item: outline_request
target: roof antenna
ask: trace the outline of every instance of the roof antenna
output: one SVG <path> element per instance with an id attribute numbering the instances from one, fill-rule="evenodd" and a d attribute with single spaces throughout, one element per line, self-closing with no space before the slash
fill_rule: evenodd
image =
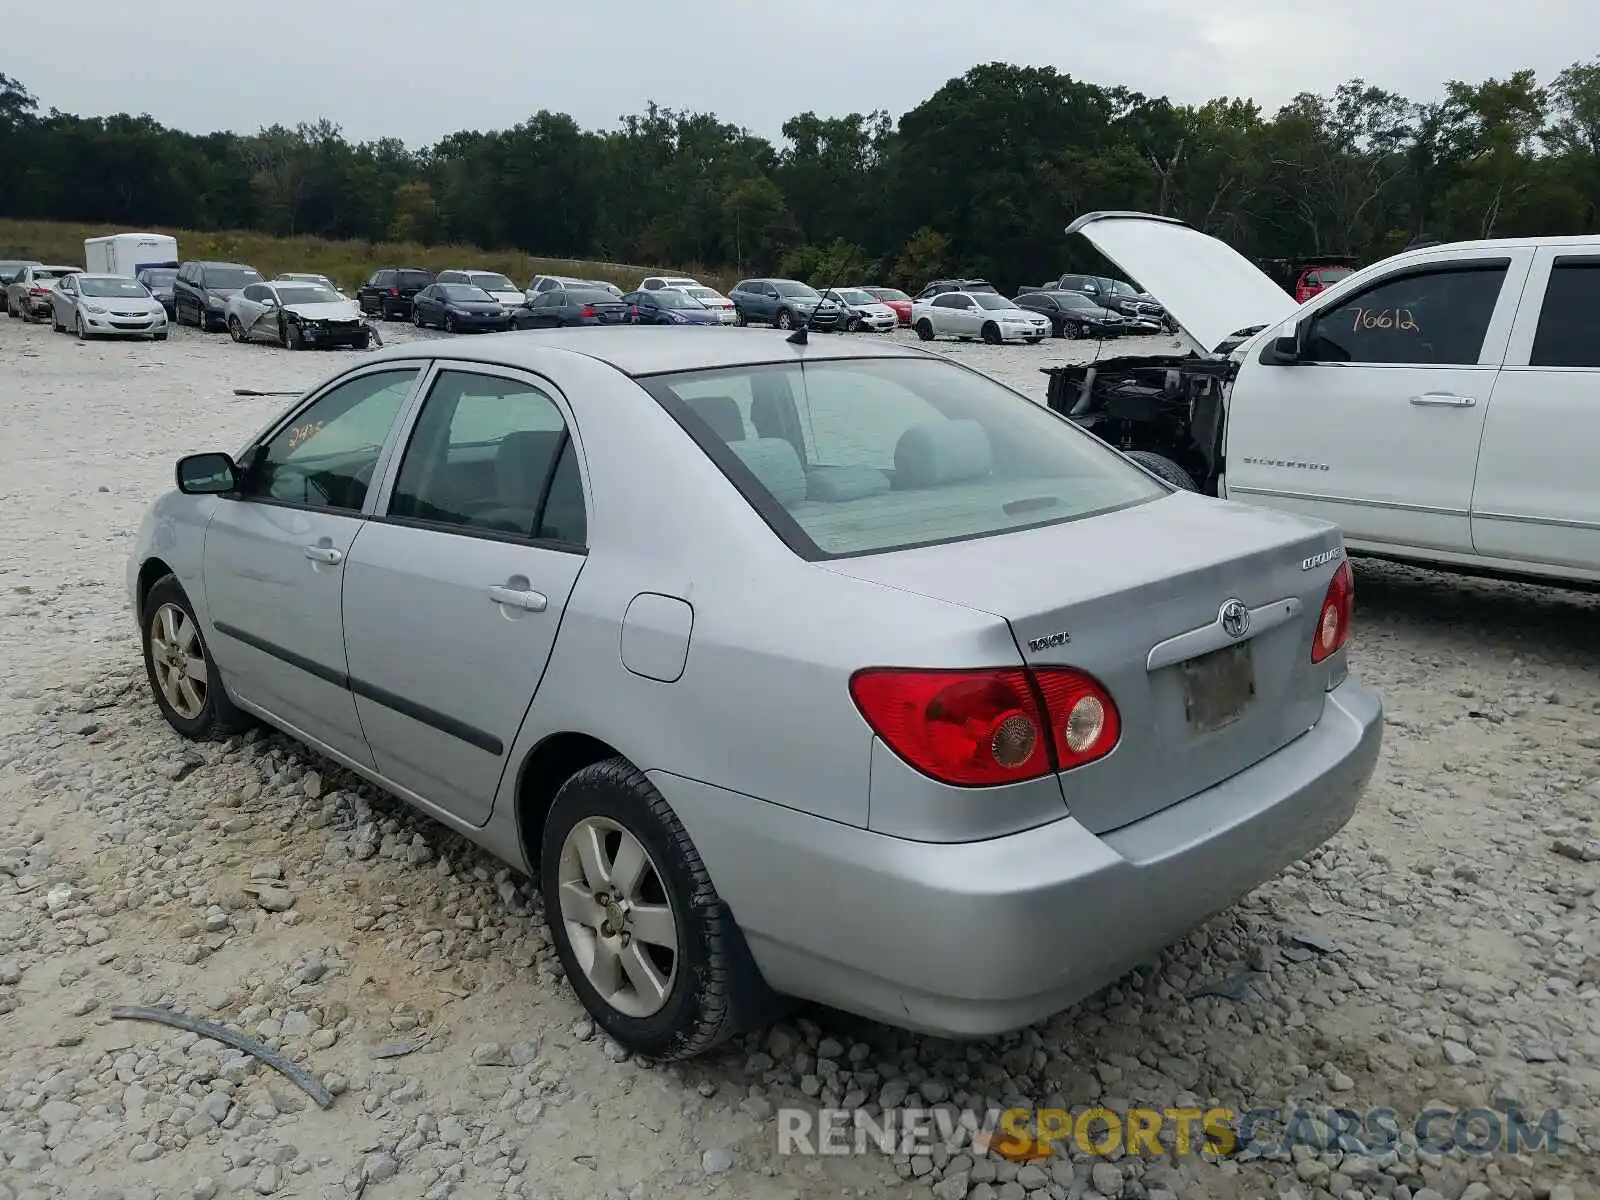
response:
<path id="1" fill-rule="evenodd" d="M 838 277 L 842 270 L 845 259 L 841 259 L 835 266 L 832 279 L 828 287 L 821 293 L 818 303 L 807 315 L 805 319 L 786 339 L 788 343 L 796 345 L 806 345 L 808 341 L 808 330 L 811 322 L 817 310 L 826 299 L 829 293 L 836 287 Z"/>

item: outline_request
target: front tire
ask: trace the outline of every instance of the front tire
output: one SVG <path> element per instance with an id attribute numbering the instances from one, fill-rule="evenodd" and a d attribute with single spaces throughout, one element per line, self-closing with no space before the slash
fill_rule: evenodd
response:
<path id="1" fill-rule="evenodd" d="M 228 331 L 231 339 L 236 343 L 242 343 L 244 340 L 244 331 L 242 325 L 236 316 L 229 318 L 228 325 Z"/>
<path id="2" fill-rule="evenodd" d="M 183 737 L 193 740 L 216 740 L 244 730 L 254 722 L 231 703 L 190 604 L 177 578 L 169 573 L 155 583 L 140 606 L 144 662 L 153 697 L 166 722 Z"/>
<path id="3" fill-rule="evenodd" d="M 301 351 L 306 347 L 302 331 L 298 324 L 294 322 L 288 322 L 284 334 L 284 340 L 286 348 L 291 351 Z"/>
<path id="4" fill-rule="evenodd" d="M 915 329 L 916 333 L 920 340 L 925 341 L 932 341 L 935 337 L 935 333 L 930 321 L 924 319 L 916 323 Z"/>
<path id="5" fill-rule="evenodd" d="M 1128 458 L 1165 481 L 1183 490 L 1190 491 L 1199 491 L 1198 486 L 1190 473 L 1173 460 L 1149 451 L 1134 450 L 1125 452 Z"/>
<path id="6" fill-rule="evenodd" d="M 793 318 L 788 310 L 785 309 L 778 312 L 775 323 L 777 329 L 784 330 L 788 330 L 792 328 L 793 324 Z"/>
<path id="7" fill-rule="evenodd" d="M 75 318 L 75 331 L 77 338 L 81 341 L 85 341 L 89 340 L 89 335 L 80 313 Z"/>
<path id="8" fill-rule="evenodd" d="M 997 345 L 1001 343 L 1002 337 L 998 326 L 992 322 L 984 324 L 981 334 L 984 344 Z"/>
<path id="9" fill-rule="evenodd" d="M 545 824 L 540 857 L 540 886 L 554 942 L 568 979 L 594 1019 L 617 1043 L 636 1053 L 655 1060 L 683 1059 L 709 1051 L 760 1019 L 772 1001 L 729 910 L 719 896 L 686 830 L 661 794 L 641 771 L 619 756 L 579 770 L 561 786 Z"/>
<path id="10" fill-rule="evenodd" d="M 443 328 L 446 333 L 452 334 L 456 334 L 458 331 L 457 323 L 453 314 L 447 313 L 444 320 Z"/>
<path id="11" fill-rule="evenodd" d="M 426 327 L 423 317 L 419 309 L 414 306 L 412 313 L 412 322 L 415 328 L 422 329 Z"/>

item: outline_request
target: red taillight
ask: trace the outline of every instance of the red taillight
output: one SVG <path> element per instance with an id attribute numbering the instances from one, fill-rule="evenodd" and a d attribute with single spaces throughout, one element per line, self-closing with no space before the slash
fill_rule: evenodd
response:
<path id="1" fill-rule="evenodd" d="M 391 287 L 390 292 L 391 297 L 398 297 L 400 294 L 398 287 Z"/>
<path id="2" fill-rule="evenodd" d="M 586 318 L 595 318 L 598 314 L 592 306 L 584 305 L 580 312 L 580 316 Z"/>
<path id="3" fill-rule="evenodd" d="M 630 306 L 630 316 L 636 319 L 639 315 L 639 309 L 636 304 Z"/>
<path id="4" fill-rule="evenodd" d="M 1342 561 L 1331 581 L 1320 610 L 1315 632 L 1311 658 L 1314 663 L 1322 662 L 1343 647 L 1348 636 L 1354 603 L 1353 575 L 1348 561 Z"/>
<path id="5" fill-rule="evenodd" d="M 1019 782 L 1083 765 L 1107 754 L 1120 737 L 1120 721 L 1112 698 L 1090 676 L 1068 669 L 927 670 L 900 668 L 871 668 L 857 672 L 850 681 L 851 696 L 873 730 L 896 753 L 916 769 L 942 782 L 962 786 L 987 786 Z"/>
<path id="6" fill-rule="evenodd" d="M 39 287 L 29 287 L 30 294 L 36 296 L 48 296 L 50 293 L 50 289 Z"/>

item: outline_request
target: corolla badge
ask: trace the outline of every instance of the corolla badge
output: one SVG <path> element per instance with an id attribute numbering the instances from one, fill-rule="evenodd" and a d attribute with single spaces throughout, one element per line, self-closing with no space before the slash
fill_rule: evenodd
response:
<path id="1" fill-rule="evenodd" d="M 1232 598 L 1223 604 L 1219 612 L 1219 620 L 1225 632 L 1233 639 L 1240 639 L 1248 633 L 1251 621 L 1249 609 L 1240 599 Z"/>

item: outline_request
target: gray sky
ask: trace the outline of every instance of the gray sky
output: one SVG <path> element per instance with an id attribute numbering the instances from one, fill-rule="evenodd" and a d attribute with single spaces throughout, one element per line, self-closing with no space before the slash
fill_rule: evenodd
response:
<path id="1" fill-rule="evenodd" d="M 827 115 L 884 108 L 897 117 L 974 64 L 993 60 L 1054 67 L 1079 78 L 1194 103 L 1225 94 L 1250 96 L 1269 113 L 1302 89 L 1326 92 L 1353 75 L 1420 100 L 1435 97 L 1450 77 L 1474 82 L 1533 66 L 1545 82 L 1576 58 L 1600 51 L 1600 0 L 1347 0 L 1312 5 L 1283 0 L 1111 0 L 1111 4 L 964 0 L 813 0 L 775 4 L 752 0 L 487 0 L 164 0 L 149 4 L 0 0 L 0 71 L 19 79 L 42 103 L 85 115 L 146 111 L 165 124 L 198 132 L 330 118 L 355 140 L 394 135 L 417 147 L 455 130 L 505 128 L 541 108 L 570 112 L 585 128 L 607 126 L 653 99 L 663 106 L 709 112 L 776 140 L 784 118 L 809 108 Z"/>

